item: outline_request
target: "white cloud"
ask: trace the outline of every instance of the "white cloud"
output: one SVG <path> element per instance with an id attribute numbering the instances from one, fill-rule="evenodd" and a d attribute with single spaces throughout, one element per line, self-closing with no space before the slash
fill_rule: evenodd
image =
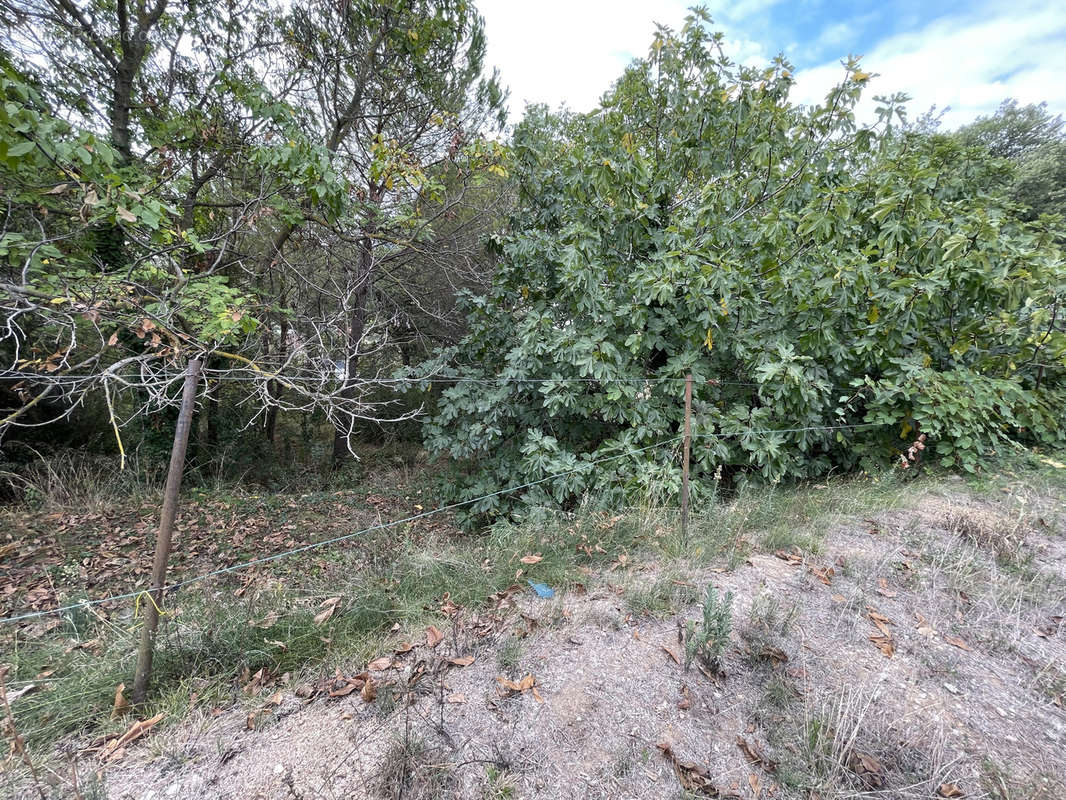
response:
<path id="1" fill-rule="evenodd" d="M 994 111 L 1002 100 L 1011 96 L 1026 104 L 1046 101 L 1054 112 L 1066 111 L 1066 9 L 1015 3 L 1009 8 L 981 8 L 974 14 L 942 18 L 918 30 L 886 38 L 863 58 L 863 68 L 881 75 L 871 81 L 857 112 L 863 121 L 874 120 L 874 95 L 905 92 L 914 99 L 907 105 L 913 118 L 935 104 L 939 110 L 951 106 L 943 119 L 945 127 L 952 128 Z M 820 102 L 831 87 L 842 78 L 843 71 L 837 61 L 798 72 L 794 100 L 807 103 Z"/>
<path id="2" fill-rule="evenodd" d="M 485 18 L 488 41 L 487 64 L 500 68 L 502 81 L 511 88 L 510 115 L 512 123 L 520 120 L 526 103 L 545 103 L 554 108 L 563 103 L 577 111 L 590 110 L 633 58 L 644 56 L 649 49 L 657 22 L 679 29 L 687 13 L 688 0 L 662 0 L 652 3 L 635 0 L 598 1 L 580 0 L 542 0 L 536 4 L 515 0 L 480 0 L 477 7 Z"/>
<path id="3" fill-rule="evenodd" d="M 1053 0 L 985 0 L 967 11 L 923 24 L 916 19 L 911 30 L 882 40 L 863 57 L 864 69 L 881 75 L 871 81 L 858 110 L 861 120 L 875 120 L 873 95 L 902 91 L 913 97 L 909 111 L 915 117 L 933 105 L 950 108 L 943 121 L 950 128 L 992 112 L 1005 97 L 1014 97 L 1023 103 L 1047 101 L 1053 111 L 1066 113 L 1066 7 Z M 479 0 L 478 8 L 485 17 L 488 39 L 487 64 L 500 68 L 503 82 L 511 88 L 510 121 L 518 122 L 527 102 L 545 103 L 554 108 L 562 104 L 579 111 L 592 109 L 631 59 L 647 54 L 657 22 L 679 29 L 693 0 L 543 0 L 535 4 L 509 0 Z M 744 63 L 766 63 L 771 54 L 784 50 L 802 63 L 840 48 L 840 57 L 857 48 L 848 42 L 869 20 L 862 14 L 846 20 L 828 20 L 816 38 L 786 45 L 793 32 L 772 30 L 765 9 L 783 0 L 718 0 L 710 5 L 716 29 L 725 30 L 727 54 Z M 806 103 L 819 102 L 844 73 L 838 59 L 798 71 L 793 99 Z M 933 3 L 928 16 L 936 15 Z"/>

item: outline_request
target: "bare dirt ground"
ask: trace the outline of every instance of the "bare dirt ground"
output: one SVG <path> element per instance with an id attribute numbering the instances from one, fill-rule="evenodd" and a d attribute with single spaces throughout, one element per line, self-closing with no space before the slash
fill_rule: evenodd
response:
<path id="1" fill-rule="evenodd" d="M 589 576 L 587 588 L 542 601 L 525 589 L 500 598 L 494 613 L 452 612 L 437 629 L 395 632 L 399 650 L 316 685 L 265 690 L 257 712 L 248 702 L 217 714 L 202 712 L 133 744 L 116 765 L 87 767 L 81 783 L 108 798 L 657 798 L 696 796 L 752 798 L 1066 798 L 1066 517 L 1061 500 L 1016 488 L 985 499 L 949 488 L 912 498 L 905 508 L 847 520 L 827 530 L 818 555 L 787 551 L 754 554 L 740 563 L 669 573 L 653 562 Z M 698 618 L 705 584 L 733 593 L 732 633 L 719 671 L 684 666 L 677 623 Z"/>

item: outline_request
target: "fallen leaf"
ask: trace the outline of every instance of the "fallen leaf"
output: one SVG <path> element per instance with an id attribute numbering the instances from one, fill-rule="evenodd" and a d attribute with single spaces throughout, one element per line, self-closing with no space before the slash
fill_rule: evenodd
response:
<path id="1" fill-rule="evenodd" d="M 679 692 L 681 696 L 677 706 L 679 710 L 687 710 L 691 708 L 692 704 L 692 699 L 690 691 L 687 685 L 682 684 Z"/>
<path id="2" fill-rule="evenodd" d="M 108 741 L 104 746 L 101 760 L 108 761 L 117 761 L 125 751 L 125 746 L 142 737 L 156 724 L 164 718 L 166 712 L 161 712 L 149 719 L 136 722 L 120 736 L 114 738 Z"/>
<path id="3" fill-rule="evenodd" d="M 386 670 L 392 667 L 394 663 L 392 659 L 387 656 L 382 656 L 370 662 L 367 667 L 368 671 L 381 671 Z"/>
<path id="4" fill-rule="evenodd" d="M 373 702 L 377 695 L 377 684 L 372 680 L 368 678 L 361 689 L 361 696 L 364 701 L 368 703 Z"/>
<path id="5" fill-rule="evenodd" d="M 891 637 L 891 634 L 887 626 L 894 624 L 889 618 L 868 606 L 868 611 L 867 615 L 870 620 L 881 632 L 885 637 Z"/>
<path id="6" fill-rule="evenodd" d="M 833 567 L 823 568 L 818 568 L 813 566 L 808 566 L 808 571 L 826 585 L 830 585 L 835 572 Z"/>
<path id="7" fill-rule="evenodd" d="M 448 659 L 449 663 L 456 666 L 463 667 L 468 666 L 474 662 L 475 656 L 465 656 L 456 658 Z"/>
<path id="8" fill-rule="evenodd" d="M 870 754 L 859 751 L 852 750 L 848 760 L 848 767 L 870 788 L 880 788 L 884 782 L 884 769 L 880 762 Z"/>
<path id="9" fill-rule="evenodd" d="M 663 742 L 656 746 L 671 763 L 682 789 L 709 797 L 722 797 L 721 793 L 710 778 L 707 768 L 693 762 L 681 761 L 673 751 L 670 744 Z"/>
<path id="10" fill-rule="evenodd" d="M 738 746 L 746 758 L 752 763 L 760 766 L 768 772 L 775 772 L 777 764 L 766 756 L 761 750 L 755 742 L 750 742 L 740 735 L 736 740 Z"/>
<path id="11" fill-rule="evenodd" d="M 512 693 L 516 693 L 520 694 L 532 690 L 535 697 L 541 702 L 541 698 L 534 688 L 536 682 L 535 677 L 531 674 L 527 674 L 518 682 L 500 676 L 496 679 L 502 689 L 507 690 L 501 694 L 505 695 Z"/>
<path id="12" fill-rule="evenodd" d="M 878 581 L 878 593 L 885 597 L 892 598 L 897 596 L 898 592 L 889 588 L 886 578 L 880 578 Z"/>
<path id="13" fill-rule="evenodd" d="M 276 611 L 272 611 L 261 620 L 251 624 L 255 627 L 262 628 L 270 628 L 278 621 L 279 617 L 278 613 Z"/>
<path id="14" fill-rule="evenodd" d="M 111 716 L 114 719 L 128 712 L 130 705 L 124 695 L 125 683 L 120 683 L 116 689 Z"/>
<path id="15" fill-rule="evenodd" d="M 31 683 L 17 690 L 7 691 L 6 696 L 8 703 L 12 703 L 21 697 L 33 693 L 41 688 L 36 684 Z M 125 685 L 120 683 L 119 690 L 116 694 L 116 701 L 119 693 Z M 37 678 L 47 677 L 47 675 L 38 674 Z"/>
<path id="16" fill-rule="evenodd" d="M 454 693 L 447 696 L 446 702 L 454 704 L 462 704 L 466 702 L 466 698 L 465 694 L 461 693 Z"/>
<path id="17" fill-rule="evenodd" d="M 529 565 L 533 565 L 538 563 L 543 560 L 543 556 L 539 554 L 532 554 L 524 556 L 519 559 L 521 563 Z"/>
<path id="18" fill-rule="evenodd" d="M 283 696 L 282 692 L 279 691 L 270 697 L 269 697 L 266 703 L 266 707 L 276 706 L 280 706 L 282 702 Z"/>
<path id="19" fill-rule="evenodd" d="M 972 652 L 973 649 L 963 640 L 957 636 L 946 635 L 942 638 L 948 643 L 963 650 Z"/>
<path id="20" fill-rule="evenodd" d="M 409 642 L 403 642 L 395 648 L 394 653 L 398 655 L 402 655 L 407 653 L 411 651 L 414 646 Z"/>
<path id="21" fill-rule="evenodd" d="M 666 652 L 676 664 L 680 665 L 680 660 L 677 654 L 670 648 L 664 645 L 661 645 L 662 650 Z"/>
<path id="22" fill-rule="evenodd" d="M 868 638 L 887 657 L 891 657 L 894 653 L 894 645 L 891 636 L 881 635 L 870 635 Z"/>
<path id="23" fill-rule="evenodd" d="M 940 785 L 937 790 L 937 796 L 945 798 L 955 798 L 964 797 L 964 794 L 958 785 L 952 782 L 945 782 Z"/>
<path id="24" fill-rule="evenodd" d="M 748 782 L 753 794 L 753 798 L 759 798 L 761 791 L 761 783 L 757 773 L 749 773 Z"/>
<path id="25" fill-rule="evenodd" d="M 313 619 L 315 624 L 321 624 L 330 619 L 337 607 L 340 601 L 340 597 L 333 597 L 324 601 L 320 605 L 324 610 L 315 615 Z"/>
<path id="26" fill-rule="evenodd" d="M 438 646 L 444 637 L 443 633 L 435 626 L 430 625 L 426 630 L 426 643 L 430 648 L 434 648 Z"/>

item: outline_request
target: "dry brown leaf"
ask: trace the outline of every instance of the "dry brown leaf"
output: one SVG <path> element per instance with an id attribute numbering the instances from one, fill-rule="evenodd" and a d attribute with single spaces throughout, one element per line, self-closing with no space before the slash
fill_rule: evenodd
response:
<path id="1" fill-rule="evenodd" d="M 324 609 L 313 617 L 314 624 L 322 624 L 332 617 L 340 601 L 340 597 L 332 597 L 322 602 L 319 607 Z"/>
<path id="2" fill-rule="evenodd" d="M 761 793 L 761 783 L 757 773 L 750 773 L 748 777 L 748 782 L 753 794 L 753 797 L 757 800 Z"/>
<path id="3" fill-rule="evenodd" d="M 972 649 L 965 641 L 958 637 L 949 635 L 945 635 L 944 640 L 948 643 L 963 650 L 972 652 Z"/>
<path id="4" fill-rule="evenodd" d="M 887 579 L 881 577 L 878 581 L 878 593 L 885 597 L 892 598 L 897 596 L 898 592 L 888 587 Z"/>
<path id="5" fill-rule="evenodd" d="M 409 642 L 403 642 L 395 648 L 394 653 L 398 655 L 402 655 L 407 653 L 412 650 L 414 646 Z"/>
<path id="6" fill-rule="evenodd" d="M 835 572 L 834 567 L 822 568 L 818 568 L 813 566 L 808 566 L 808 571 L 826 585 L 830 585 Z"/>
<path id="7" fill-rule="evenodd" d="M 112 719 L 125 714 L 130 710 L 130 705 L 124 695 L 125 683 L 120 683 L 116 689 L 111 716 Z"/>
<path id="8" fill-rule="evenodd" d="M 278 613 L 275 611 L 271 611 L 261 620 L 252 623 L 253 627 L 266 628 L 270 628 L 278 621 L 279 617 Z"/>
<path id="9" fill-rule="evenodd" d="M 448 659 L 449 663 L 456 666 L 463 667 L 468 666 L 474 662 L 475 656 L 465 656 L 456 658 Z"/>
<path id="10" fill-rule="evenodd" d="M 497 679 L 496 679 L 500 686 L 510 691 L 516 692 L 520 691 L 519 687 L 517 683 L 498 675 Z"/>
<path id="11" fill-rule="evenodd" d="M 434 648 L 438 646 L 443 641 L 444 635 L 437 627 L 431 625 L 426 630 L 426 642 L 429 647 Z"/>
<path id="12" fill-rule="evenodd" d="M 691 692 L 686 684 L 681 685 L 680 693 L 681 697 L 678 703 L 678 710 L 687 710 L 691 708 L 692 702 Z"/>
<path id="13" fill-rule="evenodd" d="M 959 786 L 952 782 L 945 782 L 940 785 L 937 790 L 937 796 L 944 798 L 957 798 L 965 796 L 963 792 Z"/>
<path id="14" fill-rule="evenodd" d="M 520 562 L 527 565 L 533 565 L 538 563 L 543 560 L 543 556 L 539 554 L 529 554 L 520 558 Z"/>
<path id="15" fill-rule="evenodd" d="M 368 678 L 365 683 L 364 683 L 360 693 L 363 700 L 368 703 L 373 702 L 377 695 L 378 690 L 377 685 L 374 681 Z"/>
<path id="16" fill-rule="evenodd" d="M 370 662 L 367 667 L 368 671 L 381 671 L 389 669 L 394 665 L 392 658 L 387 656 L 382 656 Z"/>
<path id="17" fill-rule="evenodd" d="M 884 782 L 884 769 L 880 762 L 870 754 L 859 751 L 853 749 L 848 760 L 848 767 L 870 788 L 880 788 Z"/>
<path id="18" fill-rule="evenodd" d="M 870 635 L 869 640 L 877 646 L 886 657 L 892 657 L 894 653 L 894 644 L 891 636 L 881 635 Z"/>
<path id="19" fill-rule="evenodd" d="M 664 742 L 657 745 L 665 757 L 670 760 L 681 787 L 686 791 L 714 798 L 723 796 L 710 778 L 708 770 L 704 767 L 693 762 L 681 761 L 673 751 L 669 743 Z"/>
<path id="20" fill-rule="evenodd" d="M 465 694 L 461 693 L 454 693 L 447 696 L 446 702 L 453 704 L 462 704 L 466 702 L 466 698 Z"/>
<path id="21" fill-rule="evenodd" d="M 737 736 L 736 743 L 746 758 L 752 763 L 762 767 L 768 772 L 775 772 L 777 764 L 766 756 L 761 750 L 755 742 L 750 742 L 741 736 Z"/>
<path id="22" fill-rule="evenodd" d="M 661 645 L 662 650 L 666 652 L 676 664 L 680 665 L 680 660 L 677 654 L 670 648 L 664 645 Z"/>
<path id="23" fill-rule="evenodd" d="M 151 718 L 135 722 L 129 729 L 120 736 L 112 739 L 105 744 L 103 749 L 102 760 L 107 761 L 115 761 L 121 758 L 125 751 L 125 747 L 143 736 L 156 724 L 164 718 L 166 712 L 161 712 Z"/>

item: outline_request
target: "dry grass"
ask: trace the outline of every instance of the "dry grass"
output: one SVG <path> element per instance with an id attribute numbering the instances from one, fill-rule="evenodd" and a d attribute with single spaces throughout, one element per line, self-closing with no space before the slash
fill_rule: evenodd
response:
<path id="1" fill-rule="evenodd" d="M 1064 532 L 1048 509 L 1057 497 L 974 495 L 953 483 L 951 495 L 861 483 L 743 497 L 696 517 L 687 541 L 678 540 L 669 512 L 545 517 L 536 524 L 501 525 L 479 540 L 440 534 L 394 542 L 357 577 L 344 614 L 324 627 L 283 617 L 286 647 L 340 646 L 355 609 L 389 598 L 389 613 L 355 652 L 337 650 L 311 670 L 330 673 L 335 662 L 351 674 L 401 640 L 424 642 L 427 623 L 441 625 L 446 637 L 435 650 L 421 643 L 384 676 L 377 700 L 322 697 L 296 713 L 272 716 L 264 730 L 246 731 L 245 717 L 277 689 L 288 697 L 305 672 L 223 711 L 155 733 L 107 772 L 113 800 L 141 797 L 147 786 L 210 797 L 233 796 L 426 799 L 680 797 L 684 787 L 656 745 L 668 741 L 679 759 L 700 766 L 726 797 L 820 800 L 930 800 L 944 783 L 957 783 L 972 800 L 1058 800 L 1066 795 L 1059 758 L 1066 744 L 1062 627 L 1048 621 L 1066 611 Z M 696 588 L 710 584 L 735 596 L 734 628 L 723 651 L 721 671 L 683 671 L 676 624 L 700 616 Z M 522 554 L 542 555 L 518 577 L 546 581 L 558 592 L 549 602 L 522 590 L 511 603 L 485 603 L 485 596 L 513 584 Z M 871 608 L 886 617 L 895 649 L 890 658 L 871 643 Z M 500 692 L 499 676 L 515 680 L 534 674 L 539 695 Z M 738 736 L 762 751 L 767 761 L 755 763 L 737 747 Z M 281 627 L 254 629 L 246 644 L 282 636 Z M 447 620 L 437 615 L 445 594 L 462 609 Z M 468 667 L 447 666 L 447 658 L 475 655 Z M 420 664 L 428 670 L 420 685 L 408 688 Z"/>
<path id="2" fill-rule="evenodd" d="M 1029 522 L 1021 515 L 1008 513 L 998 506 L 974 506 L 954 505 L 945 511 L 941 524 L 946 529 L 957 534 L 974 545 L 992 554 L 997 560 L 1005 561 L 1015 560 L 1019 558 L 1031 529 Z"/>

